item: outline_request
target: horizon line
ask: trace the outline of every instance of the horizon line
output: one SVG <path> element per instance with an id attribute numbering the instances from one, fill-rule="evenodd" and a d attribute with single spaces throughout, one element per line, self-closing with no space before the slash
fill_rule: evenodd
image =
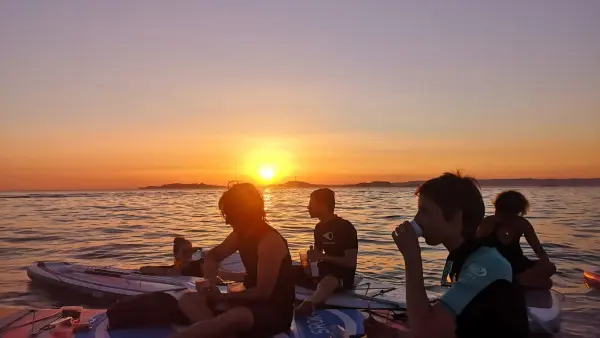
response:
<path id="1" fill-rule="evenodd" d="M 118 191 L 147 190 L 169 190 L 161 187 L 171 185 L 204 185 L 216 188 L 226 188 L 227 184 L 223 185 L 206 183 L 202 182 L 188 183 L 173 182 L 159 185 L 153 185 L 123 188 L 92 188 L 88 189 L 84 188 L 80 189 L 29 189 L 7 190 L 0 189 L 0 192 L 8 193 L 13 192 L 71 192 Z M 352 187 L 361 184 L 386 183 L 395 184 L 414 184 L 426 181 L 426 178 L 421 180 L 397 181 L 378 180 L 364 181 L 353 183 L 341 183 L 337 184 L 323 183 L 311 183 L 306 181 L 296 180 L 291 180 L 278 183 L 260 184 L 252 182 L 238 181 L 241 183 L 251 183 L 260 188 L 266 188 L 279 186 L 291 183 L 302 183 L 314 186 L 327 187 Z M 524 177 L 520 178 L 476 178 L 477 181 L 481 183 L 485 181 L 572 181 L 576 180 L 583 181 L 600 181 L 600 177 L 586 178 L 575 177 L 567 178 L 537 178 Z M 234 180 L 231 182 L 237 182 Z"/>

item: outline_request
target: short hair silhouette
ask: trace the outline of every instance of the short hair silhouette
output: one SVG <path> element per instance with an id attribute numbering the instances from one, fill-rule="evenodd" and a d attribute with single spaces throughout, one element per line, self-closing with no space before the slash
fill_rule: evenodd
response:
<path id="1" fill-rule="evenodd" d="M 468 176 L 462 176 L 460 172 L 454 173 L 447 172 L 440 176 L 427 181 L 417 188 L 415 194 L 424 196 L 433 201 L 442 211 L 445 220 L 448 222 L 457 211 L 462 211 L 462 234 L 465 239 L 470 239 L 475 237 L 477 228 L 485 216 L 485 206 L 478 182 L 475 178 Z"/>
<path id="2" fill-rule="evenodd" d="M 250 183 L 235 183 L 229 185 L 228 190 L 223 193 L 218 203 L 220 211 L 223 217 L 227 219 L 227 215 L 232 214 L 242 214 L 246 217 L 250 217 L 254 220 L 262 220 L 266 221 L 266 213 L 264 209 L 264 202 L 263 197 L 259 190 Z"/>
<path id="3" fill-rule="evenodd" d="M 325 204 L 328 209 L 333 212 L 335 208 L 335 192 L 328 188 L 321 188 L 312 192 L 310 197 L 315 201 Z"/>
<path id="4" fill-rule="evenodd" d="M 513 190 L 508 190 L 498 194 L 494 203 L 496 210 L 496 212 L 504 214 L 510 214 L 522 216 L 526 215 L 529 210 L 530 206 L 529 202 L 525 196 L 521 193 L 517 191 Z"/>

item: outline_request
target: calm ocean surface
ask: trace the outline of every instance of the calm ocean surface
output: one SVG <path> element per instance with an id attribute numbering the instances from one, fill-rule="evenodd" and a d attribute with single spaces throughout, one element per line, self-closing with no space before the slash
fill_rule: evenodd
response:
<path id="1" fill-rule="evenodd" d="M 173 235 L 184 235 L 198 245 L 207 247 L 215 244 L 230 231 L 218 212 L 217 202 L 222 190 L 195 190 L 191 191 L 128 191 L 108 192 L 0 193 L 0 257 L 2 264 L 0 271 L 0 305 L 48 307 L 81 302 L 73 298 L 52 296 L 31 285 L 25 271 L 27 266 L 38 260 L 66 261 L 98 265 L 110 265 L 133 268 L 148 263 L 167 264 L 171 262 L 171 245 Z M 554 278 L 555 289 L 565 295 L 562 337 L 600 337 L 600 290 L 587 289 L 583 283 L 582 269 L 589 266 L 600 266 L 600 188 L 579 188 L 527 188 L 519 189 L 530 199 L 532 206 L 530 218 L 545 248 L 559 269 Z M 415 214 L 416 204 L 413 188 L 365 189 L 337 189 L 337 213 L 353 222 L 358 230 L 360 242 L 359 271 L 373 278 L 396 284 L 404 283 L 402 259 L 390 237 L 393 226 Z M 310 219 L 305 208 L 311 189 L 272 189 L 264 192 L 270 222 L 288 239 L 293 256 L 310 244 L 315 220 Z M 446 254 L 444 247 L 430 247 L 422 243 L 426 282 L 433 290 L 437 289 Z M 502 189 L 483 188 L 488 213 L 493 212 L 491 200 Z M 524 249 L 530 256 L 533 252 L 525 243 Z"/>

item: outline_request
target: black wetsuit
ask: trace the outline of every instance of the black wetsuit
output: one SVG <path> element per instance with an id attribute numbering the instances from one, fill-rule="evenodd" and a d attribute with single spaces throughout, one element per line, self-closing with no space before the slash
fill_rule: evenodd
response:
<path id="1" fill-rule="evenodd" d="M 295 294 L 294 276 L 291 257 L 288 250 L 287 254 L 281 263 L 275 287 L 269 299 L 249 301 L 239 305 L 247 308 L 252 312 L 254 321 L 251 330 L 242 336 L 255 338 L 268 337 L 289 330 L 293 318 Z M 246 235 L 239 235 L 238 244 L 238 249 L 246 271 L 246 276 L 244 280 L 244 285 L 246 289 L 252 288 L 257 285 L 258 271 L 258 247 L 263 238 L 268 234 L 274 232 L 281 236 L 276 230 L 269 226 L 265 225 L 262 229 L 256 229 L 253 233 Z M 287 241 L 282 237 L 285 243 L 287 248 Z"/>
<path id="2" fill-rule="evenodd" d="M 445 282 L 447 272 L 453 281 L 450 288 L 440 299 L 441 305 L 455 318 L 456 328 L 455 335 L 460 338 L 473 337 L 503 338 L 508 337 L 529 337 L 529 331 L 527 311 L 525 298 L 519 287 L 512 282 L 512 270 L 507 260 L 494 248 L 471 242 L 466 242 L 451 253 L 448 258 L 443 278 Z"/>
<path id="3" fill-rule="evenodd" d="M 494 247 L 506 258 L 511 265 L 513 272 L 513 277 L 532 267 L 536 262 L 527 258 L 523 252 L 520 243 L 520 236 L 512 240 L 508 243 L 503 243 L 498 237 L 496 231 L 493 234 L 483 239 L 482 242 L 489 246 Z"/>
<path id="4" fill-rule="evenodd" d="M 336 217 L 328 221 L 318 223 L 314 230 L 314 239 L 316 248 L 321 248 L 327 256 L 343 257 L 346 250 L 358 250 L 358 243 L 357 232 L 352 223 L 340 217 Z M 352 268 L 344 267 L 325 261 L 318 262 L 319 274 L 320 278 L 330 275 L 338 278 L 341 288 L 352 288 L 356 271 L 356 266 Z"/>

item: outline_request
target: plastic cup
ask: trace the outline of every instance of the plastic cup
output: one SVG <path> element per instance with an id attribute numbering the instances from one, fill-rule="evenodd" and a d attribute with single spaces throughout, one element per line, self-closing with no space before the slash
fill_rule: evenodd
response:
<path id="1" fill-rule="evenodd" d="M 410 225 L 411 224 L 414 231 L 417 236 L 418 237 L 422 237 L 423 233 L 422 229 L 417 223 L 415 220 L 410 221 Z"/>
<path id="2" fill-rule="evenodd" d="M 228 293 L 239 292 L 244 291 L 245 289 L 245 287 L 243 283 L 239 282 L 234 282 L 232 283 L 228 283 L 227 285 L 227 289 Z"/>
<path id="3" fill-rule="evenodd" d="M 306 252 L 299 252 L 300 262 L 301 262 L 301 266 L 306 269 L 310 266 L 309 265 L 307 254 Z"/>

